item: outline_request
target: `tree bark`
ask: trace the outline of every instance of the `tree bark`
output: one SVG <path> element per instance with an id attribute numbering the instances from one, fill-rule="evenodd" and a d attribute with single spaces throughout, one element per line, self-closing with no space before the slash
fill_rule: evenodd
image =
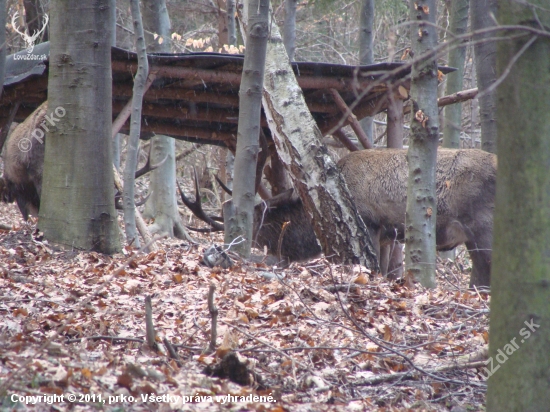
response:
<path id="1" fill-rule="evenodd" d="M 132 110 L 130 124 L 130 132 L 124 172 L 124 188 L 123 192 L 124 220 L 127 244 L 139 249 L 140 244 L 135 221 L 135 203 L 134 199 L 135 173 L 137 166 L 137 156 L 141 126 L 141 117 L 143 97 L 149 69 L 146 51 L 144 32 L 139 4 L 139 0 L 130 0 L 130 3 L 136 41 L 136 50 L 138 57 L 138 67 L 134 81 L 132 101 Z"/>
<path id="2" fill-rule="evenodd" d="M 153 193 L 145 204 L 144 216 L 154 219 L 154 224 L 149 227 L 150 233 L 165 233 L 172 237 L 190 240 L 179 214 L 177 204 L 176 179 L 175 142 L 173 138 L 161 135 L 154 135 L 151 140 L 150 160 L 152 165 L 164 162 L 150 173 L 149 193 Z M 171 27 L 165 0 L 142 0 L 143 10 L 143 23 L 146 31 L 145 38 L 148 51 L 171 53 L 171 39 L 170 35 Z M 158 35 L 157 40 L 150 32 Z"/>
<path id="3" fill-rule="evenodd" d="M 474 50 L 477 82 L 480 95 L 479 100 L 481 127 L 481 148 L 486 151 L 493 153 L 497 153 L 497 130 L 495 117 L 496 113 L 495 110 L 496 102 L 495 100 L 496 90 L 488 90 L 496 80 L 496 42 L 483 40 L 495 35 L 489 33 L 474 36 Z M 471 25 L 473 31 L 484 29 L 494 26 L 493 16 L 496 15 L 497 7 L 497 0 L 470 0 L 470 7 L 472 19 Z"/>
<path id="4" fill-rule="evenodd" d="M 362 0 L 361 5 L 359 28 L 360 32 L 359 39 L 359 47 L 360 65 L 369 65 L 374 63 L 373 38 L 374 5 L 374 0 Z M 373 117 L 366 117 L 359 122 L 365 133 L 369 142 L 373 144 Z"/>
<path id="5" fill-rule="evenodd" d="M 435 171 L 439 132 L 437 100 L 437 79 L 438 69 L 435 57 L 421 58 L 437 46 L 436 20 L 436 0 L 411 0 L 411 36 L 412 48 L 416 60 L 412 68 L 411 93 L 413 108 L 408 154 L 409 172 L 405 232 L 405 270 L 425 287 L 435 288 L 436 235 L 435 231 L 436 213 Z"/>
<path id="6" fill-rule="evenodd" d="M 224 45 L 229 44 L 229 34 L 228 21 L 227 10 L 223 8 L 226 6 L 227 0 L 217 0 L 217 4 L 218 10 L 217 9 L 218 32 L 218 48 L 222 48 Z"/>
<path id="7" fill-rule="evenodd" d="M 296 46 L 296 22 L 297 0 L 285 0 L 285 17 L 283 29 L 283 39 L 284 45 L 290 61 L 294 61 L 295 50 Z"/>
<path id="8" fill-rule="evenodd" d="M 1 30 L 0 31 L 0 99 L 2 95 L 5 74 L 5 65 L 7 49 L 6 38 L 6 33 L 5 29 Z M 6 0 L 0 0 L 0 28 L 6 28 Z"/>
<path id="9" fill-rule="evenodd" d="M 547 168 L 550 163 L 550 118 L 547 113 L 550 102 L 550 88 L 543 86 L 550 82 L 550 39 L 541 36 L 532 43 L 533 37 L 522 36 L 498 42 L 497 68 L 499 76 L 514 58 L 519 57 L 502 83 L 497 89 L 498 163 L 496 201 L 494 219 L 493 269 L 491 276 L 491 308 L 489 353 L 493 368 L 488 365 L 483 374 L 492 375 L 488 381 L 487 411 L 547 411 L 550 404 L 550 358 L 547 353 L 550 340 L 550 259 L 550 175 Z M 537 0 L 527 3 L 508 0 L 500 0 L 498 22 L 503 25 L 527 25 L 537 29 L 550 26 L 550 15 L 546 1 Z M 522 32 L 506 32 L 510 37 Z"/>
<path id="10" fill-rule="evenodd" d="M 44 14 L 41 7 L 40 0 L 23 0 L 23 4 L 25 11 L 25 20 L 29 36 L 36 32 L 37 34 L 42 28 L 43 21 L 42 17 Z M 35 41 L 35 45 L 39 43 L 48 41 L 49 37 L 48 35 L 49 31 L 47 27 L 46 27 L 40 38 Z"/>
<path id="11" fill-rule="evenodd" d="M 239 94 L 239 115 L 236 152 L 234 166 L 233 209 L 228 217 L 224 215 L 226 243 L 230 243 L 241 236 L 245 240 L 235 244 L 232 248 L 245 257 L 250 256 L 252 236 L 256 179 L 256 167 L 259 148 L 261 105 L 265 65 L 267 41 L 269 29 L 268 19 L 269 9 L 269 0 L 249 0 L 245 6 L 248 12 L 247 24 L 250 29 L 247 33 L 245 61 L 243 65 L 242 78 Z"/>
<path id="12" fill-rule="evenodd" d="M 114 207 L 111 141 L 112 103 L 111 86 L 110 33 L 113 27 L 111 8 L 115 6 L 113 0 L 99 0 L 92 6 L 77 0 L 52 0 L 51 7 L 50 34 L 51 38 L 49 84 L 49 114 L 53 116 L 47 132 L 39 226 L 47 239 L 76 248 L 112 254 L 120 249 L 117 215 Z"/>
<path id="13" fill-rule="evenodd" d="M 236 46 L 237 42 L 236 24 L 235 19 L 235 15 L 236 11 L 235 6 L 235 0 L 226 0 L 227 6 L 227 16 L 228 38 L 228 45 Z"/>
<path id="14" fill-rule="evenodd" d="M 446 76 L 446 95 L 450 95 L 461 91 L 463 87 L 464 66 L 465 60 L 466 46 L 462 43 L 449 49 L 448 58 L 448 66 L 457 68 L 457 71 L 450 73 Z M 453 104 L 445 108 L 445 112 L 443 132 L 443 147 L 459 149 L 460 145 L 460 134 L 462 122 L 462 104 Z M 449 43 L 453 41 L 452 37 L 463 35 L 467 32 L 469 4 L 469 0 L 454 0 L 451 2 L 450 15 L 450 23 L 448 39 Z"/>
<path id="15" fill-rule="evenodd" d="M 267 48 L 266 67 L 262 105 L 267 117 L 269 126 L 279 154 L 293 181 L 295 187 L 310 216 L 317 237 L 327 258 L 340 263 L 361 263 L 372 269 L 378 269 L 376 254 L 371 239 L 364 223 L 358 214 L 347 187 L 335 164 L 328 154 L 327 149 L 322 142 L 322 135 L 309 111 L 288 60 L 277 25 L 271 25 Z M 247 18 L 240 18 L 242 23 Z M 241 30 L 247 32 L 246 26 Z"/>

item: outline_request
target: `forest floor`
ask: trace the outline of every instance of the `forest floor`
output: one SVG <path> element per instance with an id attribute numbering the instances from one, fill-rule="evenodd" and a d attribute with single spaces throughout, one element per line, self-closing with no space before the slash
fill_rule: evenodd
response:
<path id="1" fill-rule="evenodd" d="M 94 410 L 167 411 L 171 410 L 338 411 L 484 411 L 486 383 L 482 360 L 487 358 L 489 295 L 468 290 L 469 260 L 463 250 L 454 262 L 438 262 L 438 287 L 432 290 L 383 279 L 358 266 L 337 266 L 320 259 L 282 269 L 238 261 L 232 269 L 208 268 L 201 263 L 202 253 L 212 240 L 205 236 L 197 247 L 180 240 L 160 239 L 157 252 L 144 253 L 131 250 L 112 256 L 61 249 L 44 241 L 34 224 L 24 223 L 15 205 L 0 204 L 0 223 L 13 229 L 0 231 L 0 395 L 0 410 Z M 145 296 L 151 297 L 157 349 L 151 349 L 146 342 Z M 214 302 L 219 312 L 215 326 L 217 338 L 214 352 L 208 350 L 213 324 L 207 301 L 210 285 L 215 285 Z M 171 358 L 168 347 L 174 347 L 179 359 Z"/>

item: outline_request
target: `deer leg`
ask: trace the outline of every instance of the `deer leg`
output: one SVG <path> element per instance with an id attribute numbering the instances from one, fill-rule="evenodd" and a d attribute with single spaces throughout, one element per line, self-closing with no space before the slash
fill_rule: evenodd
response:
<path id="1" fill-rule="evenodd" d="M 403 274 L 403 250 L 401 245 L 398 241 L 394 241 L 388 246 L 389 252 L 389 258 L 387 268 L 388 278 L 394 280 L 402 278 Z"/>

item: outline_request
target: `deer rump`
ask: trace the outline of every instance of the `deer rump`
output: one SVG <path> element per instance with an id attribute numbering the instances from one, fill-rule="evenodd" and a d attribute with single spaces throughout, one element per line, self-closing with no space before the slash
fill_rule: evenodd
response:
<path id="1" fill-rule="evenodd" d="M 25 220 L 31 215 L 38 216 L 42 186 L 45 150 L 45 134 L 36 134 L 40 139 L 33 136 L 33 132 L 38 129 L 45 130 L 41 126 L 48 112 L 48 102 L 46 101 L 39 106 L 25 121 L 15 127 L 5 145 L 4 156 L 4 173 L 0 180 L 0 200 L 7 203 L 16 202 Z M 149 153 L 146 164 L 134 173 L 136 179 L 163 164 L 166 158 L 156 164 L 151 164 L 151 157 Z M 119 193 L 115 197 L 115 205 L 117 209 L 122 209 Z M 140 201 L 136 202 L 136 206 L 143 205 L 149 196 L 148 195 Z"/>
<path id="2" fill-rule="evenodd" d="M 492 231 L 496 176 L 496 156 L 476 149 L 461 150 L 438 149 L 436 175 L 437 206 L 436 231 L 437 250 L 449 250 L 465 242 L 473 263 L 470 285 L 488 286 L 491 262 Z M 404 235 L 408 172 L 407 153 L 403 148 L 359 151 L 348 154 L 338 162 L 338 166 L 346 181 L 359 213 L 364 221 L 374 244 L 383 274 L 393 271 L 394 267 L 388 267 L 387 252 L 395 240 L 403 242 Z M 316 239 L 311 220 L 300 199 L 287 192 L 255 206 L 253 233 L 255 245 L 261 248 L 266 246 L 276 257 L 279 253 L 279 242 L 281 238 L 280 255 L 288 261 L 298 261 L 312 258 L 320 254 L 321 249 Z M 286 229 L 282 230 L 284 222 L 290 222 Z M 189 200 L 185 198 L 184 203 L 189 207 Z M 196 217 L 206 220 L 194 211 Z M 216 230 L 224 230 L 220 224 Z"/>

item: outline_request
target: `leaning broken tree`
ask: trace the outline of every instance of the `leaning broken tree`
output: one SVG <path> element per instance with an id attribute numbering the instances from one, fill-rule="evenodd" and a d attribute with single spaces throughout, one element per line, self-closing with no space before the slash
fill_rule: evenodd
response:
<path id="1" fill-rule="evenodd" d="M 272 23 L 268 39 L 263 96 L 263 106 L 271 133 L 281 159 L 292 178 L 295 187 L 310 216 L 316 235 L 327 258 L 339 262 L 352 263 L 364 263 L 368 268 L 378 269 L 376 254 L 364 223 L 358 214 L 344 180 L 322 141 L 322 135 L 306 106 L 302 91 L 298 85 L 277 26 Z M 241 15 L 240 21 L 243 32 L 248 33 L 247 15 Z M 247 8 L 241 8 L 240 13 L 245 14 Z M 301 224 L 301 222 L 291 222 L 290 224 Z"/>

